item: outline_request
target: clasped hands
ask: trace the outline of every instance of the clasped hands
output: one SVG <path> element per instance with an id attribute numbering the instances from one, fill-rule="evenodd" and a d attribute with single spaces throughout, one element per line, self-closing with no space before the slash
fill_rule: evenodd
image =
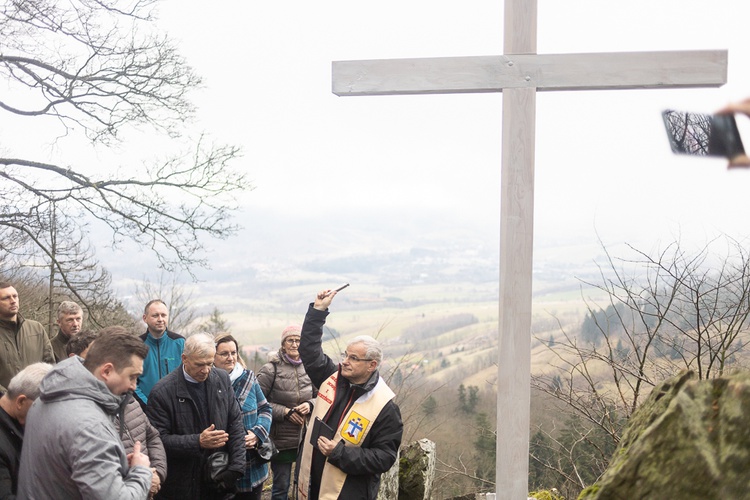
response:
<path id="1" fill-rule="evenodd" d="M 225 445 L 228 441 L 229 436 L 227 432 L 223 430 L 216 430 L 214 424 L 211 424 L 210 426 L 202 431 L 199 436 L 199 444 L 202 449 L 215 449 L 220 448 Z"/>
<path id="2" fill-rule="evenodd" d="M 215 449 L 223 447 L 228 441 L 229 436 L 228 433 L 222 430 L 216 430 L 214 424 L 210 424 L 212 425 L 202 431 L 199 437 L 200 447 L 206 449 Z M 252 431 L 248 430 L 244 438 L 245 449 L 249 449 L 256 448 L 259 442 L 257 436 Z"/>

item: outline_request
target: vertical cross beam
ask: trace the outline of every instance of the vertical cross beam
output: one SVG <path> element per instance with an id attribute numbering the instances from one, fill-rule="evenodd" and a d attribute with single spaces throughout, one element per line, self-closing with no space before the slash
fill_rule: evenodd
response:
<path id="1" fill-rule="evenodd" d="M 496 490 L 502 498 L 515 499 L 527 498 L 528 490 L 528 463 L 530 408 L 530 346 L 532 289 L 534 180 L 536 89 L 531 88 L 503 90 L 500 241 L 499 338 L 497 396 Z M 504 54 L 536 54 L 537 0 L 506 0 L 504 18 Z"/>
<path id="2" fill-rule="evenodd" d="M 503 92 L 501 198 L 499 327 L 496 490 L 502 499 L 525 500 L 528 492 L 528 463 L 530 408 L 530 374 L 533 238 L 535 121 L 536 91 L 653 88 L 679 88 L 720 86 L 727 82 L 727 51 L 690 51 L 536 55 L 537 0 L 505 0 L 504 55 L 463 57 L 333 62 L 333 92 L 339 96 L 432 94 L 440 93 Z"/>

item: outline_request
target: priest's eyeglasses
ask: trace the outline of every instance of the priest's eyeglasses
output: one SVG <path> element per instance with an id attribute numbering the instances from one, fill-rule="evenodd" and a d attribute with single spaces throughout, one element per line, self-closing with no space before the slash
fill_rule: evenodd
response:
<path id="1" fill-rule="evenodd" d="M 371 361 L 372 361 L 372 358 L 358 358 L 357 356 L 348 354 L 347 352 L 342 352 L 341 355 L 341 361 L 343 362 L 347 360 L 347 358 L 350 362 Z"/>

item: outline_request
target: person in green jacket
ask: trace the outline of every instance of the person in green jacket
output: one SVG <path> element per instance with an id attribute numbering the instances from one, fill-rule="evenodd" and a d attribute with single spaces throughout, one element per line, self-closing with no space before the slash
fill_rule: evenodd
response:
<path id="1" fill-rule="evenodd" d="M 42 362 L 53 364 L 55 360 L 49 338 L 42 324 L 36 321 L 23 318 L 19 311 L 20 305 L 18 293 L 11 283 L 0 281 L 0 392 L 6 392 L 10 380 L 25 367 L 33 363 Z"/>

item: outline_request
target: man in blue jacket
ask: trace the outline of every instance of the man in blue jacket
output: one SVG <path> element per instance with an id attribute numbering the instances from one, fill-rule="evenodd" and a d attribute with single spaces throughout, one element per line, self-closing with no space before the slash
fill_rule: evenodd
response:
<path id="1" fill-rule="evenodd" d="M 175 332 L 167 330 L 169 314 L 166 304 L 161 299 L 155 299 L 148 302 L 144 309 L 143 320 L 147 326 L 147 331 L 140 337 L 149 348 L 148 354 L 143 363 L 143 374 L 139 377 L 135 395 L 141 405 L 145 409 L 151 389 L 158 381 L 180 365 L 185 342 L 185 338 Z"/>

